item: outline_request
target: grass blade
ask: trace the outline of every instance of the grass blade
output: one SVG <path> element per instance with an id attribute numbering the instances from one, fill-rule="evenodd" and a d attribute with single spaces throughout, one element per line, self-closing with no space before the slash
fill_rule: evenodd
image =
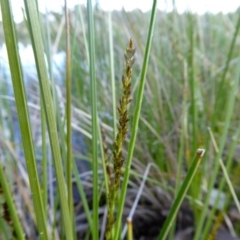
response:
<path id="1" fill-rule="evenodd" d="M 215 104 L 216 105 L 215 108 L 218 109 L 219 109 L 219 106 L 223 106 L 222 95 L 223 89 L 225 85 L 224 84 L 228 70 L 229 70 L 230 62 L 232 58 L 232 56 L 234 52 L 234 48 L 238 34 L 240 27 L 240 15 L 239 15 L 237 23 L 235 30 L 234 35 L 232 39 L 230 47 L 227 58 L 223 73 L 221 79 L 219 86 L 216 93 Z M 218 116 L 217 115 L 213 118 L 213 122 L 220 116 Z"/>
<path id="2" fill-rule="evenodd" d="M 68 204 L 70 216 L 70 219 L 73 219 L 73 202 L 72 183 L 72 135 L 71 118 L 72 120 L 71 111 L 71 58 L 70 37 L 70 32 L 69 17 L 67 5 L 67 0 L 65 0 L 65 7 L 66 27 L 66 115 L 67 135 L 67 179 L 68 199 Z"/>
<path id="3" fill-rule="evenodd" d="M 51 95 L 50 86 L 48 79 L 44 56 L 44 52 L 40 27 L 39 20 L 40 19 L 35 16 L 38 15 L 36 4 L 35 1 L 25 0 L 24 2 L 28 20 L 29 27 L 32 43 L 36 65 L 38 75 L 39 79 L 40 88 L 43 102 L 50 141 L 53 157 L 56 175 L 58 186 L 61 206 L 63 223 L 64 228 L 66 236 L 66 239 L 72 240 L 73 236 L 72 231 L 68 231 L 72 228 L 72 222 L 70 218 L 69 209 L 67 201 L 66 187 L 66 183 L 64 177 L 60 151 L 55 117 L 54 111 L 53 100 Z"/>
<path id="4" fill-rule="evenodd" d="M 91 232 L 93 232 L 93 224 L 91 216 L 91 213 L 88 204 L 86 195 L 84 191 L 84 186 L 83 188 L 82 180 L 79 174 L 77 168 L 75 160 L 73 163 L 73 171 L 76 181 L 76 182 L 81 199 L 85 214 L 86 214 L 86 219 L 87 217 L 88 222 Z"/>
<path id="5" fill-rule="evenodd" d="M 115 139 L 117 132 L 117 117 L 116 104 L 115 87 L 115 78 L 114 61 L 114 56 L 113 41 L 112 24 L 112 19 L 111 12 L 109 12 L 108 22 L 109 28 L 109 39 L 110 57 L 110 63 L 111 75 L 112 93 L 112 98 L 113 116 L 113 123 L 114 135 L 114 139 Z"/>
<path id="6" fill-rule="evenodd" d="M 27 104 L 26 103 L 26 99 L 22 74 L 18 52 L 18 48 L 16 39 L 12 13 L 10 3 L 9 1 L 1 0 L 1 5 L 3 20 L 4 35 L 7 36 L 6 41 L 7 48 L 12 80 L 16 102 L 17 111 L 18 115 L 23 144 L 24 151 L 28 173 L 33 201 L 37 222 L 37 226 L 41 239 L 48 239 L 47 232 L 46 221 L 46 217 L 43 209 L 43 205 L 38 175 L 36 165 L 36 161 L 34 153 L 33 141 L 30 126 Z"/>
<path id="7" fill-rule="evenodd" d="M 214 187 L 215 181 L 216 181 L 218 172 L 220 167 L 218 159 L 221 158 L 227 139 L 227 134 L 230 126 L 232 114 L 233 114 L 234 107 L 236 95 L 239 84 L 240 69 L 238 68 L 235 73 L 234 81 L 232 86 L 231 87 L 231 92 L 229 96 L 228 101 L 226 104 L 227 108 L 226 107 L 224 126 L 221 135 L 219 150 L 216 157 L 217 162 L 213 167 L 210 181 L 209 183 L 207 195 L 205 201 L 203 210 L 202 210 L 198 224 L 198 227 L 195 234 L 194 239 L 195 240 L 199 239 L 200 235 L 202 237 L 207 235 L 209 228 L 210 228 L 211 218 L 208 217 L 207 223 L 206 224 L 205 222 L 205 217 L 206 217 L 210 199 L 211 198 L 211 194 Z M 211 210 L 212 213 L 215 209 L 215 205 Z M 202 232 L 203 226 L 205 224 L 204 228 L 204 232 Z"/>
<path id="8" fill-rule="evenodd" d="M 14 230 L 19 240 L 23 240 L 25 239 L 25 235 L 22 229 L 21 224 L 18 217 L 17 212 L 12 196 L 10 189 L 8 185 L 7 179 L 5 177 L 2 165 L 0 165 L 0 186 L 2 187 L 6 201 L 11 217 L 12 223 L 13 221 Z M 1 162 L 1 158 L 0 160 Z"/>
<path id="9" fill-rule="evenodd" d="M 92 118 L 92 140 L 93 174 L 93 236 L 92 236 L 94 240 L 97 240 L 99 236 L 98 235 L 99 224 L 98 213 L 98 198 L 99 200 L 98 193 L 98 143 L 97 145 L 98 137 L 98 124 L 97 101 L 96 83 L 95 68 L 95 56 L 94 33 L 94 28 L 93 15 L 92 2 L 93 1 L 89 0 L 87 1 L 88 23 L 89 46 L 90 73 L 91 91 Z"/>
<path id="10" fill-rule="evenodd" d="M 185 179 L 174 202 L 168 215 L 167 219 L 166 219 L 160 234 L 158 237 L 158 240 L 162 240 L 166 239 L 168 232 L 176 216 L 181 204 L 194 177 L 196 173 L 198 167 L 205 152 L 205 150 L 203 149 L 198 149 L 190 167 Z"/>

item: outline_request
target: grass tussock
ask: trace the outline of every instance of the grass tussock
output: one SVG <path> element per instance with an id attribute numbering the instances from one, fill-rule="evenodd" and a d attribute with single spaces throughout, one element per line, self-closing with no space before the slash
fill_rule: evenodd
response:
<path id="1" fill-rule="evenodd" d="M 150 12 L 144 13 L 138 10 L 105 12 L 88 2 L 86 7 L 79 5 L 70 10 L 66 4 L 64 13 L 49 12 L 45 14 L 39 12 L 35 1 L 25 0 L 25 20 L 21 23 L 15 24 L 12 12 L 12 3 L 8 0 L 0 0 L 3 21 L 0 26 L 0 51 L 3 52 L 2 43 L 6 48 L 6 58 L 0 57 L 1 70 L 0 77 L 0 239 L 7 239 L 136 239 L 174 239 L 180 236 L 194 240 L 219 238 L 224 235 L 229 239 L 240 234 L 239 175 L 240 126 L 239 121 L 240 99 L 238 90 L 240 73 L 239 42 L 240 19 L 239 11 L 227 14 L 215 14 L 207 13 L 201 16 L 187 12 L 180 14 L 174 10 L 168 13 L 157 10 L 155 0 Z M 24 60 L 30 48 L 33 59 L 32 66 L 25 66 Z M 130 40 L 126 49 L 126 38 Z M 117 107 L 116 99 L 121 99 Z"/>

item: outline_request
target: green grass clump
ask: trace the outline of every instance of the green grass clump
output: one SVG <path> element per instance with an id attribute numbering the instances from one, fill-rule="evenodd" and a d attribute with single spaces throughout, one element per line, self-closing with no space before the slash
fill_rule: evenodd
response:
<path id="1" fill-rule="evenodd" d="M 129 12 L 123 10 L 107 13 L 92 5 L 92 1 L 87 1 L 87 7 L 79 5 L 70 10 L 66 3 L 64 13 L 40 13 L 35 1 L 25 0 L 24 21 L 19 24 L 14 23 L 10 0 L 0 0 L 3 21 L 0 30 L 0 34 L 6 46 L 9 66 L 12 84 L 11 94 L 6 72 L 0 71 L 0 166 L 0 216 L 8 216 L 0 219 L 0 238 L 37 239 L 124 239 L 127 230 L 121 227 L 128 221 L 128 240 L 144 237 L 163 239 L 173 239 L 182 226 L 178 216 L 185 216 L 185 208 L 192 213 L 190 225 L 194 240 L 215 238 L 221 225 L 229 226 L 228 232 L 239 235 L 240 225 L 229 217 L 233 207 L 239 213 L 239 139 L 240 133 L 239 114 L 240 108 L 239 81 L 240 72 L 239 41 L 240 16 L 239 9 L 234 13 L 197 15 L 190 12 L 179 14 L 175 9 L 168 13 L 157 10 L 157 1 L 153 1 L 152 10 L 146 13 L 136 10 Z M 24 69 L 20 43 L 32 46 L 37 76 L 26 79 L 29 69 Z M 65 53 L 66 60 L 58 69 L 53 63 L 57 53 Z M 16 127 L 18 121 L 22 138 L 17 142 L 18 134 Z M 123 62 L 126 39 L 131 39 L 125 53 L 125 62 Z M 84 145 L 74 140 L 75 136 L 82 137 Z M 142 229 L 140 222 L 147 225 L 148 229 Z M 59 82 L 54 72 L 63 78 Z M 121 102 L 116 106 L 117 98 Z M 106 154 L 109 149 L 112 154 Z"/>

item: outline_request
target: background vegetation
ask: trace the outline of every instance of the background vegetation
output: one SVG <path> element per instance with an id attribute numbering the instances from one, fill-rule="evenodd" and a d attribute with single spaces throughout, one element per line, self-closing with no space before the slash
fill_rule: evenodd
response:
<path id="1" fill-rule="evenodd" d="M 239 11 L 227 15 L 207 13 L 201 16 L 190 13 L 179 14 L 175 11 L 168 13 L 157 11 L 154 16 L 154 3 L 152 12 L 144 13 L 138 10 L 131 12 L 120 11 L 104 12 L 97 8 L 93 10 L 89 2 L 87 7 L 77 6 L 67 14 L 51 12 L 43 15 L 36 11 L 34 1 L 26 0 L 26 20 L 18 25 L 13 23 L 8 1 L 1 0 L 1 8 L 4 21 L 0 29 L 0 37 L 7 44 L 12 85 L 5 70 L 0 74 L 0 148 L 1 152 L 0 195 L 1 202 L 0 237 L 4 239 L 103 239 L 106 224 L 108 193 L 107 184 L 106 155 L 112 167 L 112 151 L 118 123 L 117 105 L 122 95 L 122 76 L 125 71 L 124 52 L 131 38 L 136 49 L 135 62 L 132 69 L 131 92 L 132 101 L 129 110 L 129 128 L 123 148 L 123 157 L 131 163 L 130 176 L 124 176 L 128 181 L 122 191 L 127 191 L 126 199 L 120 195 L 120 205 L 125 202 L 121 227 L 121 216 L 117 216 L 117 224 L 112 233 L 112 239 L 117 239 L 118 232 L 126 237 L 126 219 L 128 216 L 128 239 L 156 239 L 165 239 L 169 230 L 169 240 L 178 234 L 188 234 L 191 239 L 214 239 L 223 225 L 231 235 L 238 235 L 240 230 L 239 219 L 239 148 L 240 126 L 239 122 L 240 100 L 239 89 L 240 63 L 239 59 L 240 39 L 239 35 L 240 19 Z M 28 69 L 21 68 L 21 59 L 18 55 L 20 42 L 25 46 L 32 46 L 35 56 L 37 75 L 28 74 Z M 64 53 L 64 62 L 56 67 L 53 60 L 57 53 Z M 141 111 L 138 122 L 136 108 Z M 74 177 L 71 190 L 71 177 L 72 173 Z M 131 237 L 131 220 L 134 229 Z M 127 155 L 133 150 L 133 157 Z M 163 226 L 168 215 L 167 225 Z M 135 129 L 138 137 L 134 139 Z"/>

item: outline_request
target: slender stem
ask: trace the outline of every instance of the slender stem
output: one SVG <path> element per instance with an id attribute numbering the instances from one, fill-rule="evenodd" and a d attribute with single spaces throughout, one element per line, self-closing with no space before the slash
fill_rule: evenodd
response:
<path id="1" fill-rule="evenodd" d="M 91 217 L 91 213 L 88 204 L 86 194 L 84 191 L 83 183 L 82 182 L 82 178 L 81 180 L 80 175 L 77 169 L 77 166 L 75 161 L 73 161 L 73 171 L 76 181 L 76 182 L 81 199 L 81 202 L 83 206 L 85 214 L 86 214 L 86 219 L 87 217 L 88 222 L 91 232 L 93 232 L 93 222 Z"/>
<path id="2" fill-rule="evenodd" d="M 237 23 L 235 30 L 234 35 L 232 39 L 228 54 L 226 62 L 224 69 L 224 71 L 222 75 L 221 80 L 219 84 L 219 89 L 218 87 L 215 99 L 215 109 L 219 109 L 219 106 L 222 106 L 220 107 L 221 109 L 223 105 L 222 98 L 223 100 L 222 95 L 224 84 L 226 77 L 227 73 L 229 69 L 230 62 L 232 58 L 232 56 L 234 52 L 234 48 L 240 27 L 240 14 L 237 15 L 239 15 Z M 216 114 L 213 119 L 213 123 L 215 123 L 216 119 L 218 119 L 218 114 Z M 217 113 L 219 113 L 218 111 Z"/>
<path id="3" fill-rule="evenodd" d="M 109 10 L 109 16 L 108 20 L 109 24 L 109 39 L 110 57 L 110 65 L 111 75 L 112 93 L 112 99 L 113 123 L 114 135 L 114 139 L 116 138 L 117 130 L 117 117 L 116 104 L 115 87 L 115 78 L 114 63 L 114 59 L 113 42 L 112 24 L 111 10 L 110 12 Z"/>
<path id="4" fill-rule="evenodd" d="M 73 240 L 73 232 L 68 230 L 72 228 L 72 222 L 70 219 L 66 190 L 66 184 L 63 172 L 62 162 L 59 144 L 57 127 L 56 126 L 56 120 L 54 112 L 53 100 L 51 94 L 48 76 L 44 56 L 44 52 L 41 31 L 39 22 L 39 18 L 36 18 L 36 12 L 38 15 L 36 4 L 36 2 L 31 0 L 24 0 L 27 17 L 28 18 L 29 28 L 33 49 L 36 65 L 41 92 L 45 113 L 48 131 L 52 152 L 53 157 L 56 176 L 58 187 L 61 206 L 62 215 L 64 230 L 67 240 Z"/>
<path id="5" fill-rule="evenodd" d="M 68 204 L 70 216 L 70 219 L 74 220 L 73 219 L 73 203 L 72 182 L 72 138 L 71 117 L 71 57 L 70 38 L 70 34 L 69 17 L 67 5 L 67 0 L 65 0 L 65 7 L 66 27 L 66 114 L 67 134 L 67 179 L 68 199 Z"/>
<path id="6" fill-rule="evenodd" d="M 128 232 L 127 236 L 127 240 L 133 240 L 133 232 L 132 219 L 127 219 Z"/>
<path id="7" fill-rule="evenodd" d="M 135 50 L 133 47 L 133 41 L 134 40 L 130 39 L 129 44 L 126 50 L 125 55 L 125 60 L 126 66 L 125 73 L 122 77 L 122 83 L 123 93 L 119 103 L 118 111 L 119 115 L 119 120 L 118 131 L 115 140 L 113 144 L 113 175 L 114 173 L 113 181 L 109 181 L 109 185 L 108 208 L 107 224 L 106 235 L 106 239 L 110 239 L 113 228 L 114 222 L 114 212 L 117 201 L 119 189 L 120 189 L 120 180 L 122 173 L 122 168 L 124 163 L 124 159 L 122 154 L 122 150 L 123 144 L 125 140 L 128 128 L 128 104 L 130 103 L 131 85 L 132 70 L 132 66 L 135 60 L 134 58 Z M 108 173 L 110 179 L 111 177 L 111 173 Z"/>
<path id="8" fill-rule="evenodd" d="M 25 235 L 22 229 L 21 224 L 19 218 L 17 214 L 17 210 L 15 206 L 14 201 L 12 197 L 11 191 L 4 173 L 3 168 L 1 162 L 1 158 L 0 160 L 0 188 L 4 189 L 3 190 L 7 205 L 10 213 L 11 219 L 13 223 L 14 229 L 19 240 L 23 240 L 25 239 Z"/>
<path id="9" fill-rule="evenodd" d="M 89 48 L 90 71 L 91 93 L 92 115 L 92 141 L 93 163 L 93 234 L 93 240 L 97 240 L 99 237 L 98 231 L 99 227 L 98 210 L 98 198 L 99 200 L 98 193 L 98 139 L 98 123 L 97 100 L 96 82 L 95 69 L 95 56 L 94 33 L 94 26 L 93 15 L 92 2 L 93 1 L 89 0 L 87 1 L 88 23 Z"/>
<path id="10" fill-rule="evenodd" d="M 152 40 L 153 34 L 154 25 L 155 21 L 157 5 L 157 0 L 154 0 L 153 3 L 151 16 L 149 29 L 147 39 L 146 51 L 145 51 L 143 64 L 141 74 L 137 100 L 134 116 L 133 123 L 133 127 L 129 146 L 128 150 L 128 154 L 127 158 L 125 171 L 124 174 L 124 178 L 118 208 L 118 212 L 116 224 L 116 228 L 115 235 L 114 239 L 118 239 L 121 227 L 121 223 L 123 211 L 126 195 L 129 178 L 134 148 L 137 134 L 140 115 L 143 97 L 146 78 L 148 63 L 149 59 Z"/>
<path id="11" fill-rule="evenodd" d="M 164 223 L 163 227 L 159 236 L 158 235 L 158 240 L 165 240 L 173 222 L 176 217 L 178 211 L 182 202 L 193 179 L 195 175 L 205 151 L 204 149 L 198 149 L 194 158 L 187 174 L 183 183 L 175 200 L 172 206 L 167 218 Z"/>
<path id="12" fill-rule="evenodd" d="M 41 109 L 41 126 L 42 144 L 42 182 L 43 200 L 43 208 L 45 209 L 45 213 L 47 217 L 48 192 L 48 181 L 47 183 L 48 178 L 47 174 L 48 166 L 47 158 L 46 133 L 46 122 L 42 99 L 40 99 Z"/>
<path id="13" fill-rule="evenodd" d="M 26 101 L 26 97 L 22 75 L 22 71 L 20 62 L 19 58 L 18 49 L 15 32 L 15 26 L 14 26 L 12 10 L 10 5 L 10 1 L 0 0 L 3 19 L 3 25 L 4 33 L 6 40 L 6 44 L 8 53 L 9 63 L 11 72 L 12 80 L 16 102 L 17 111 L 19 119 L 19 123 L 21 132 L 26 163 L 29 179 L 33 202 L 37 223 L 37 228 L 39 232 L 42 240 L 48 239 L 46 220 L 46 216 L 43 208 L 43 204 L 39 181 L 36 164 L 36 161 L 34 153 L 33 140 L 30 125 L 28 110 Z M 40 32 L 40 26 L 39 29 Z"/>
<path id="14" fill-rule="evenodd" d="M 234 80 L 229 97 L 227 102 L 227 106 L 225 114 L 224 126 L 221 135 L 219 150 L 216 157 L 217 160 L 212 170 L 211 175 L 210 181 L 208 186 L 208 190 L 207 194 L 205 198 L 204 206 L 201 213 L 200 218 L 198 222 L 198 227 L 196 230 L 195 237 L 194 235 L 194 240 L 198 240 L 201 235 L 201 238 L 205 239 L 204 236 L 206 237 L 211 224 L 211 218 L 208 217 L 207 222 L 205 218 L 207 214 L 209 203 L 214 185 L 216 181 L 218 173 L 220 166 L 218 160 L 222 155 L 227 138 L 228 130 L 230 126 L 232 114 L 233 114 L 234 107 L 237 90 L 239 86 L 239 84 L 240 68 L 238 67 L 235 73 L 236 74 Z M 211 208 L 211 214 L 216 208 L 216 206 L 213 206 L 212 210 Z M 204 225 L 204 229 L 203 231 L 203 227 Z"/>

